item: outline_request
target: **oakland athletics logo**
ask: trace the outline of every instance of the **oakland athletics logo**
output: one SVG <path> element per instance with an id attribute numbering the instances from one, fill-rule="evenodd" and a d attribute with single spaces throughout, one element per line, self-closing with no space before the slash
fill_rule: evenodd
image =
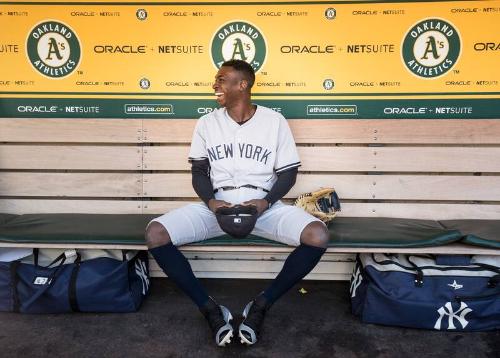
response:
<path id="1" fill-rule="evenodd" d="M 458 32 L 455 27 L 448 22 L 441 19 L 427 19 L 419 22 L 410 28 L 405 37 L 402 44 L 402 58 L 407 68 L 415 75 L 424 78 L 435 78 L 443 75 L 451 69 L 456 63 L 459 57 L 461 49 L 460 37 Z"/>
<path id="2" fill-rule="evenodd" d="M 211 54 L 215 67 L 220 68 L 223 62 L 233 59 L 243 60 L 247 62 L 253 67 L 256 72 L 261 68 L 265 60 L 266 54 L 266 45 L 265 40 L 260 30 L 252 24 L 241 21 L 236 21 L 225 24 L 215 34 L 212 40 L 211 49 Z"/>
<path id="3" fill-rule="evenodd" d="M 77 37 L 75 33 L 69 26 L 57 21 L 47 21 L 38 24 L 30 31 L 27 41 L 27 53 L 29 60 L 35 69 L 39 71 L 41 74 L 50 78 L 62 78 L 70 74 L 75 70 L 79 63 L 81 55 L 80 45 Z"/>

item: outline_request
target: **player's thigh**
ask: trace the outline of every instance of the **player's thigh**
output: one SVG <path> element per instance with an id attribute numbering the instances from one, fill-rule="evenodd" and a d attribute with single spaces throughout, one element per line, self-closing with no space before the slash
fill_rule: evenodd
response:
<path id="1" fill-rule="evenodd" d="M 179 246 L 190 243 L 201 241 L 225 234 L 221 230 L 217 222 L 215 215 L 202 203 L 190 204 L 180 208 L 171 211 L 163 215 L 152 220 L 151 222 L 157 222 L 163 225 L 169 234 L 171 241 L 175 246 Z"/>
<path id="2" fill-rule="evenodd" d="M 317 221 L 321 222 L 321 221 L 303 210 L 294 206 L 284 204 L 280 201 L 279 201 L 261 215 L 257 221 L 255 229 L 253 233 L 260 236 L 289 245 L 296 246 L 300 245 L 300 237 L 303 230 L 309 223 Z"/>

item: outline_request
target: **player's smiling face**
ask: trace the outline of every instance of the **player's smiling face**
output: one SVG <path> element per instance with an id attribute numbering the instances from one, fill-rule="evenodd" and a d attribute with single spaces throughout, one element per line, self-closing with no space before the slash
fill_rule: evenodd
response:
<path id="1" fill-rule="evenodd" d="M 229 66 L 222 66 L 217 73 L 215 77 L 215 81 L 213 85 L 214 92 L 216 97 L 216 101 L 223 107 L 229 107 L 233 104 L 239 101 L 244 95 L 242 79 L 240 73 Z"/>

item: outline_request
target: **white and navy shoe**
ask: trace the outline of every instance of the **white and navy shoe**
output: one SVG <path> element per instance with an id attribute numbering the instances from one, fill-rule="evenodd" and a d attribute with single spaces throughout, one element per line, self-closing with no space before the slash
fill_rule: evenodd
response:
<path id="1" fill-rule="evenodd" d="M 255 344 L 257 342 L 260 332 L 261 327 L 268 307 L 260 302 L 259 301 L 259 296 L 256 299 L 248 303 L 245 308 L 242 314 L 244 319 L 239 328 L 239 337 L 242 344 L 251 345 Z"/>
<path id="2" fill-rule="evenodd" d="M 223 347 L 230 343 L 233 336 L 233 328 L 230 322 L 231 322 L 233 318 L 229 309 L 224 306 L 218 304 L 211 298 L 204 307 L 200 308 L 200 310 L 207 320 L 214 334 L 216 345 Z"/>

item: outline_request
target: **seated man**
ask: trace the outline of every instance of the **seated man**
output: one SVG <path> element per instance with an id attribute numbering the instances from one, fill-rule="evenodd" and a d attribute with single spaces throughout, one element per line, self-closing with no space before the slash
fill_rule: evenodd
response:
<path id="1" fill-rule="evenodd" d="M 250 345 L 256 343 L 265 314 L 274 302 L 311 271 L 317 264 L 327 247 L 329 233 L 322 222 L 299 208 L 284 204 L 279 200 L 294 186 L 300 162 L 295 143 L 287 122 L 282 115 L 268 108 L 251 103 L 251 88 L 255 80 L 254 70 L 247 62 L 239 60 L 232 60 L 224 63 L 216 75 L 213 87 L 220 108 L 200 118 L 194 131 L 189 157 L 192 167 L 192 183 L 195 190 L 204 203 L 188 205 L 170 212 L 153 220 L 147 227 L 146 239 L 149 250 L 159 265 L 172 281 L 194 301 L 206 318 L 214 333 L 217 346 L 225 346 L 233 335 L 232 316 L 228 309 L 211 298 L 194 275 L 188 261 L 177 248 L 178 246 L 223 235 L 214 213 L 218 208 L 238 204 L 255 205 L 259 216 L 252 233 L 260 236 L 297 247 L 286 260 L 280 273 L 265 290 L 247 304 L 243 312 L 243 321 L 239 327 L 239 335 L 242 342 Z"/>

